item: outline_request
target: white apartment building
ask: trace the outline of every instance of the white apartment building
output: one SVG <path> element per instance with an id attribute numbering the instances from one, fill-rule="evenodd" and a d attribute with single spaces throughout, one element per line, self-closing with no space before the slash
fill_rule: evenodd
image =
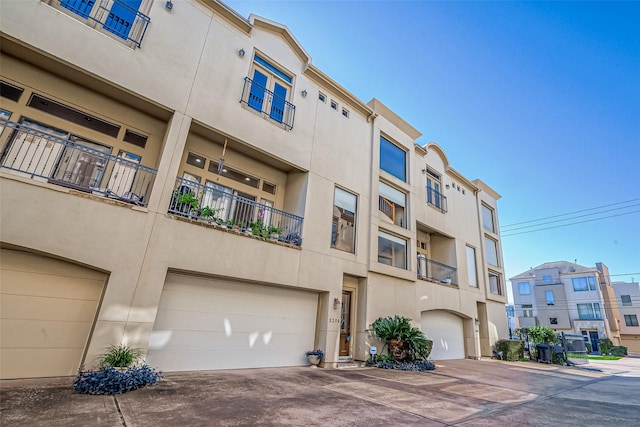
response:
<path id="1" fill-rule="evenodd" d="M 587 267 L 564 261 L 545 263 L 511 278 L 516 316 L 520 327 L 527 327 L 540 325 L 549 327 L 557 331 L 583 335 L 586 341 L 590 343 L 594 352 L 599 352 L 599 339 L 609 337 L 615 345 L 620 345 L 620 337 L 619 316 L 607 268 L 603 263 L 597 263 L 596 267 Z"/>
<path id="2" fill-rule="evenodd" d="M 433 359 L 490 357 L 495 340 L 507 337 L 504 278 L 496 192 L 480 180 L 469 180 L 455 169 L 439 144 L 417 142 L 422 134 L 377 99 L 364 103 L 312 64 L 311 56 L 284 25 L 256 16 L 242 17 L 218 0 L 187 0 L 168 4 L 163 0 L 25 0 L 3 2 L 0 17 L 0 244 L 1 341 L 0 379 L 72 375 L 82 366 L 90 367 L 109 345 L 123 344 L 142 349 L 148 363 L 164 371 L 198 370 L 306 365 L 304 352 L 318 347 L 325 351 L 324 367 L 335 367 L 343 361 L 367 359 L 371 345 L 380 345 L 368 331 L 375 318 L 397 314 L 409 317 L 434 341 Z"/>

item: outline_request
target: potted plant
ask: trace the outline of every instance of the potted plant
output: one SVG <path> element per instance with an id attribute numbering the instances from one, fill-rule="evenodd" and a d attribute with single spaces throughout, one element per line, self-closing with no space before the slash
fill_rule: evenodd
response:
<path id="1" fill-rule="evenodd" d="M 319 349 L 315 349 L 317 350 L 313 350 L 305 352 L 305 357 L 306 355 L 311 366 L 312 367 L 317 367 L 317 365 L 321 362 L 324 357 L 324 352 Z"/>
<path id="2" fill-rule="evenodd" d="M 376 319 L 371 326 L 373 333 L 381 340 L 385 342 L 389 352 L 397 361 L 408 360 L 423 360 L 428 358 L 431 349 L 429 343 L 421 330 L 410 325 L 410 319 L 396 315 L 393 317 L 389 316 Z"/>
<path id="3" fill-rule="evenodd" d="M 269 226 L 268 229 L 268 234 L 272 240 L 278 240 L 279 238 L 279 236 L 282 230 L 281 229 L 277 227 Z"/>

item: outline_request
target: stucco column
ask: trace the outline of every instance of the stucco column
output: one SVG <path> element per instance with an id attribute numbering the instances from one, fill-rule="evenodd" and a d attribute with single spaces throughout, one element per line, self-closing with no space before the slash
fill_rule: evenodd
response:
<path id="1" fill-rule="evenodd" d="M 173 116 L 169 122 L 162 147 L 160 162 L 155 182 L 148 206 L 149 211 L 166 213 L 169 205 L 175 182 L 191 125 L 192 118 L 179 112 L 174 112 Z"/>

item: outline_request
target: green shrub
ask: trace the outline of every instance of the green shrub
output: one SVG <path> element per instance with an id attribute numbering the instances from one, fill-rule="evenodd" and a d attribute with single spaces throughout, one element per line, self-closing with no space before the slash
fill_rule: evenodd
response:
<path id="1" fill-rule="evenodd" d="M 496 342 L 496 352 L 502 352 L 502 359 L 509 361 L 517 361 L 524 357 L 524 342 L 521 340 L 511 340 L 503 339 Z"/>
<path id="2" fill-rule="evenodd" d="M 585 343 L 586 349 L 587 349 L 587 353 L 591 353 L 592 351 L 592 347 L 591 343 Z"/>
<path id="3" fill-rule="evenodd" d="M 611 356 L 617 356 L 621 357 L 626 356 L 628 355 L 627 348 L 628 347 L 622 346 L 612 346 L 610 352 Z"/>
<path id="4" fill-rule="evenodd" d="M 605 339 L 600 339 L 598 340 L 601 354 L 606 355 L 610 354 L 613 345 L 612 341 L 608 338 L 603 338 Z"/>
<path id="5" fill-rule="evenodd" d="M 103 367 L 106 366 L 110 366 L 118 368 L 126 368 L 138 360 L 141 355 L 141 350 L 129 347 L 125 345 L 113 346 L 112 344 L 108 349 L 99 359 L 99 366 Z"/>

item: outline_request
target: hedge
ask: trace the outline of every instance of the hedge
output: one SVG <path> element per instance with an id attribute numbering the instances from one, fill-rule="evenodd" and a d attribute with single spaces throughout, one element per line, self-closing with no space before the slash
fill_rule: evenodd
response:
<path id="1" fill-rule="evenodd" d="M 509 361 L 517 361 L 524 357 L 524 341 L 520 340 L 511 340 L 503 339 L 496 342 L 496 352 L 502 352 L 502 359 Z"/>

